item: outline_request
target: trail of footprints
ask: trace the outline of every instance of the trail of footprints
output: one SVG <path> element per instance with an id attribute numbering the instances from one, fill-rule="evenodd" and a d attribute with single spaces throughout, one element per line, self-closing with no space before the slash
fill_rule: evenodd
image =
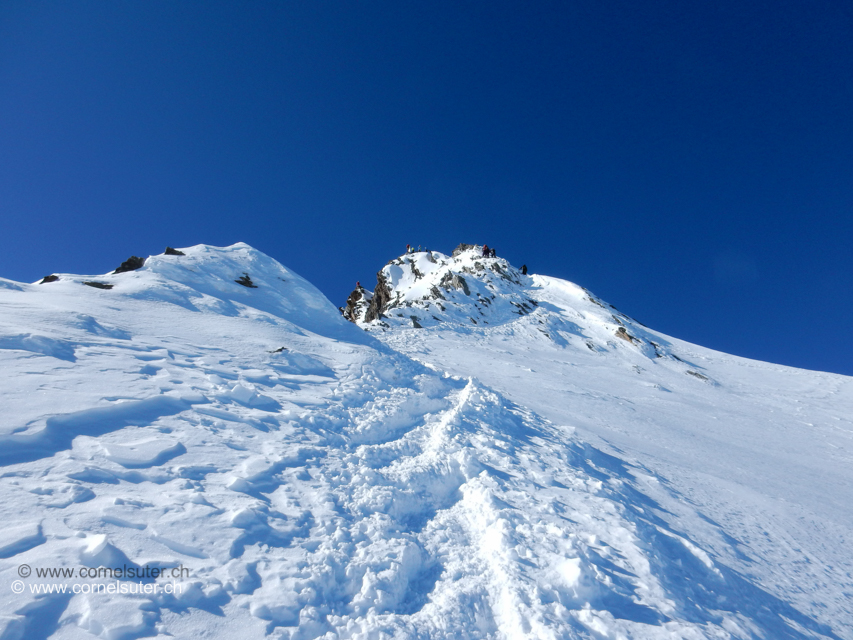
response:
<path id="1" fill-rule="evenodd" d="M 334 374 L 310 356 L 293 356 L 284 364 L 241 373 L 234 364 L 213 361 L 197 374 L 202 357 L 184 354 L 181 366 L 143 356 L 142 376 L 157 376 L 166 368 L 173 383 L 195 399 L 184 410 L 143 424 L 74 439 L 73 447 L 29 464 L 6 467 L 6 481 L 33 494 L 38 525 L 4 530 L 0 536 L 0 557 L 39 566 L 131 566 L 186 567 L 181 593 L 129 597 L 90 595 L 47 599 L 7 620 L 7 633 L 32 637 L 47 612 L 62 636 L 128 638 L 171 633 L 194 616 L 222 616 L 223 632 L 306 640 L 333 633 L 340 638 L 356 638 L 378 628 L 392 637 L 554 637 L 554 629 L 573 629 L 581 638 L 603 627 L 627 634 L 650 625 L 688 636 L 720 621 L 695 615 L 695 625 L 670 621 L 681 609 L 718 608 L 720 570 L 706 554 L 666 526 L 656 514 L 661 505 L 634 489 L 631 469 L 471 381 L 445 377 L 402 359 L 376 358 Z M 690 566 L 689 584 L 704 583 L 707 603 L 682 585 L 664 585 L 657 576 L 681 575 L 671 567 Z"/>

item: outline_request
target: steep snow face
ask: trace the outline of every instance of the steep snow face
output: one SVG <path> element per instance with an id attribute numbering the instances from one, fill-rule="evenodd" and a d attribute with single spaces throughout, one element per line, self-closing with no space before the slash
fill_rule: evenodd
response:
<path id="1" fill-rule="evenodd" d="M 611 337 L 619 323 L 605 323 L 609 311 L 572 286 L 548 288 L 537 278 L 510 283 L 515 289 L 482 309 L 490 328 L 466 320 L 459 297 L 457 321 L 417 330 L 369 323 L 369 333 L 344 320 L 320 293 L 300 277 L 248 246 L 184 248 L 185 256 L 152 256 L 140 270 L 102 276 L 61 275 L 56 282 L 30 285 L 0 279 L 0 388 L 2 392 L 0 578 L 9 590 L 0 605 L 0 638 L 133 638 L 143 637 L 284 638 L 779 638 L 850 637 L 844 561 L 838 563 L 819 594 L 806 566 L 792 574 L 822 613 L 803 608 L 789 590 L 769 589 L 743 566 L 766 562 L 770 552 L 738 541 L 670 486 L 673 478 L 577 436 L 598 417 L 630 432 L 640 429 L 628 411 L 642 403 L 620 391 L 599 395 L 605 369 L 630 367 L 625 357 L 671 369 L 669 410 L 696 415 L 686 384 L 717 390 L 724 385 L 685 374 L 689 365 L 674 358 L 679 345 L 659 343 L 673 355 L 653 356 L 654 345 Z M 449 368 L 475 368 L 458 354 L 454 360 L 432 342 L 446 339 L 453 350 L 469 344 L 474 361 L 502 344 L 504 364 L 480 376 L 501 383 L 532 368 L 530 355 L 510 354 L 515 343 L 574 367 L 573 351 L 602 360 L 589 370 L 589 391 L 576 378 L 577 393 L 566 397 L 553 380 L 536 379 L 539 391 L 500 393 L 469 375 L 449 375 L 434 364 L 444 358 Z M 570 301 L 575 313 L 590 313 L 588 326 L 576 318 L 582 338 L 566 329 L 540 331 L 542 314 Z M 547 410 L 546 395 L 575 417 L 551 421 L 507 396 L 511 393 Z M 404 341 L 428 366 L 392 350 L 371 336 Z M 754 519 L 772 538 L 792 520 L 769 521 L 758 511 Z M 511 303 L 535 294 L 540 305 L 522 317 Z M 795 540 L 814 568 L 816 545 Z M 638 341 L 650 337 L 622 318 Z M 491 292 L 485 279 L 470 291 Z"/>

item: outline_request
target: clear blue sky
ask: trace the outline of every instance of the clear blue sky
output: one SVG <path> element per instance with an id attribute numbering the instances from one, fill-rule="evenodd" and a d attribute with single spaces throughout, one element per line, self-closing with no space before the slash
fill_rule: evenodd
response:
<path id="1" fill-rule="evenodd" d="M 853 374 L 853 2 L 724 0 L 712 2 L 405 2 L 400 0 L 280 2 L 40 2 L 5 0 L 0 6 L 0 276 L 30 282 L 52 272 L 104 273 L 129 256 L 160 253 L 166 245 L 250 243 L 308 278 L 340 305 L 357 280 L 372 284 L 380 267 L 411 242 L 448 252 L 459 242 L 488 243 L 518 266 L 578 282 L 652 328 L 722 351 L 795 366 Z"/>

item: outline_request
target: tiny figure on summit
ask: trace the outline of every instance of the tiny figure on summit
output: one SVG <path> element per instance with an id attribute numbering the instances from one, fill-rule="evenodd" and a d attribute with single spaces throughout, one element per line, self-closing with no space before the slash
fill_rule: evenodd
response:
<path id="1" fill-rule="evenodd" d="M 490 247 L 490 257 L 492 258 L 496 258 L 496 250 L 493 246 L 491 249 Z"/>
<path id="2" fill-rule="evenodd" d="M 489 257 L 490 255 L 490 250 L 487 244 L 483 245 L 482 253 L 482 257 Z"/>
<path id="3" fill-rule="evenodd" d="M 360 281 L 357 281 L 356 285 L 356 289 L 360 289 L 361 288 Z"/>
<path id="4" fill-rule="evenodd" d="M 522 275 L 527 275 L 528 271 L 527 265 L 525 264 L 523 264 L 521 269 L 522 273 Z"/>

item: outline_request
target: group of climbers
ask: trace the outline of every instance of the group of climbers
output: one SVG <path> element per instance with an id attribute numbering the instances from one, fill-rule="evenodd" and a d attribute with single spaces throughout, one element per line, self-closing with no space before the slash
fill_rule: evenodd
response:
<path id="1" fill-rule="evenodd" d="M 496 258 L 496 250 L 494 247 L 490 247 L 485 243 L 482 248 L 482 257 Z M 423 249 L 420 244 L 416 249 L 413 245 L 406 244 L 406 254 L 410 254 L 428 251 L 427 249 Z M 522 274 L 527 276 L 527 265 L 522 265 Z"/>
<path id="2" fill-rule="evenodd" d="M 483 245 L 482 252 L 482 257 L 496 258 L 496 249 L 488 247 L 488 245 Z M 406 254 L 411 254 L 423 252 L 428 251 L 428 249 L 423 249 L 421 245 L 418 245 L 416 249 L 413 245 L 407 244 L 406 247 Z"/>

